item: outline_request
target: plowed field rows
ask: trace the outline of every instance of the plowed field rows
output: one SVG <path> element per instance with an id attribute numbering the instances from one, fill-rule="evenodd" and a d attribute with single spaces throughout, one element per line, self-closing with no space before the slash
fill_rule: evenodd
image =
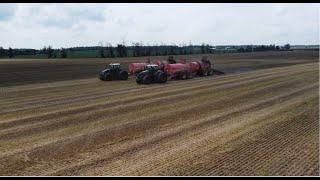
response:
<path id="1" fill-rule="evenodd" d="M 145 62 L 147 57 L 134 57 L 132 58 L 103 58 L 81 59 L 0 59 L 0 87 L 20 85 L 24 85 L 32 83 L 41 83 L 88 78 L 97 77 L 99 72 L 109 63 L 118 62 L 122 64 L 124 68 L 127 68 L 129 63 L 136 62 Z M 242 53 L 220 54 L 206 54 L 214 63 L 216 68 L 229 74 L 234 73 L 244 72 L 261 69 L 276 67 L 281 67 L 291 65 L 318 62 L 319 58 L 319 53 L 316 51 L 286 51 L 274 52 L 269 52 Z M 173 57 L 177 60 L 183 58 L 189 61 L 201 59 L 203 55 L 183 55 Z M 160 60 L 164 60 L 168 58 L 167 56 L 155 56 L 150 57 L 151 61 Z"/>
<path id="2" fill-rule="evenodd" d="M 0 107 L 0 175 L 319 175 L 319 63 L 298 64 L 225 75 L 197 78 L 184 81 L 169 81 L 165 84 L 137 85 L 133 77 L 126 81 L 102 82 L 95 77 L 34 84 L 14 85 L 1 88 Z"/>

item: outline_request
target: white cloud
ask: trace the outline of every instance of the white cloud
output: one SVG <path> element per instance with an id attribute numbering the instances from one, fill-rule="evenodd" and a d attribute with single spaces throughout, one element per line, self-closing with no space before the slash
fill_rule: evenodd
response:
<path id="1" fill-rule="evenodd" d="M 5 4 L 0 4 L 0 46 L 6 47 L 29 48 L 40 48 L 49 44 L 56 48 L 63 47 L 97 45 L 99 41 L 115 44 L 124 41 L 129 45 L 133 42 L 156 43 L 178 44 L 191 42 L 197 44 L 205 43 L 214 44 L 282 44 L 286 43 L 295 44 L 319 44 L 319 4 L 10 4 L 10 8 Z"/>

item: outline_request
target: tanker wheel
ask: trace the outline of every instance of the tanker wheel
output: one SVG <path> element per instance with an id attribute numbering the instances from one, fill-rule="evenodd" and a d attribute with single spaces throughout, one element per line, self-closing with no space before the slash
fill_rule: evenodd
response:
<path id="1" fill-rule="evenodd" d="M 152 77 L 148 74 L 144 76 L 142 81 L 144 85 L 145 84 L 151 84 L 152 80 Z"/>
<path id="2" fill-rule="evenodd" d="M 181 77 L 182 81 L 183 80 L 187 79 L 187 73 L 186 72 L 182 72 Z"/>
<path id="3" fill-rule="evenodd" d="M 191 72 L 188 72 L 187 75 L 187 79 L 192 79 L 193 77 L 193 76 Z"/>
<path id="4" fill-rule="evenodd" d="M 204 70 L 203 74 L 204 76 L 208 76 L 208 71 L 206 70 Z"/>
<path id="5" fill-rule="evenodd" d="M 204 77 L 204 71 L 202 70 L 198 72 L 198 76 L 202 77 L 203 75 Z"/>

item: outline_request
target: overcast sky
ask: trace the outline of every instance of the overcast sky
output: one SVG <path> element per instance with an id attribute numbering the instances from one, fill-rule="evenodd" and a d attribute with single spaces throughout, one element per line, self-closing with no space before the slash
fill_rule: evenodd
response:
<path id="1" fill-rule="evenodd" d="M 41 48 L 50 44 L 53 48 L 80 46 L 96 46 L 99 42 L 116 44 L 125 41 L 127 46 L 135 42 L 141 42 L 152 45 L 156 43 L 161 44 L 195 44 L 208 43 L 212 45 L 269 44 L 281 45 L 286 43 L 295 44 L 319 44 L 319 4 L 21 4 L 0 4 L 0 46 L 6 48 L 10 47 L 19 48 Z"/>

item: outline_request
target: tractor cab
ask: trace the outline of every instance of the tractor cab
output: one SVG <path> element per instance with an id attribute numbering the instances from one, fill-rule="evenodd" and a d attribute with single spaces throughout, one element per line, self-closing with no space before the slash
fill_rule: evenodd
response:
<path id="1" fill-rule="evenodd" d="M 120 70 L 121 68 L 121 67 L 120 63 L 113 63 L 109 64 L 106 68 L 106 69 L 115 70 Z"/>
<path id="2" fill-rule="evenodd" d="M 145 70 L 149 71 L 150 73 L 154 73 L 158 71 L 159 70 L 159 66 L 154 64 L 150 64 L 145 66 Z"/>

